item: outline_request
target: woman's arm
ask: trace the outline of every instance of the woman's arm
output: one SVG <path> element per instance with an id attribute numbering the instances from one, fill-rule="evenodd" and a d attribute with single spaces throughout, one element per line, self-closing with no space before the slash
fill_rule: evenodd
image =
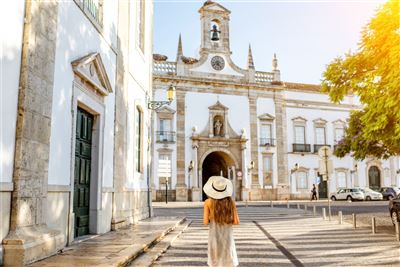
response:
<path id="1" fill-rule="evenodd" d="M 208 199 L 204 202 L 204 206 L 203 221 L 204 225 L 208 225 L 209 223 L 210 208 L 208 202 L 209 204 L 209 200 Z"/>
<path id="2" fill-rule="evenodd" d="M 236 207 L 235 208 L 233 214 L 233 224 L 236 225 L 240 224 L 240 222 L 238 214 Z"/>

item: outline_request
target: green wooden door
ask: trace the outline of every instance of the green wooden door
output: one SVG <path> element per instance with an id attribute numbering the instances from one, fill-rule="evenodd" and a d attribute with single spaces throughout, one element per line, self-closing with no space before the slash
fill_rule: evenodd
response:
<path id="1" fill-rule="evenodd" d="M 89 234 L 89 211 L 91 164 L 91 155 L 93 116 L 82 109 L 78 109 L 76 131 L 75 165 L 74 180 L 74 205 L 73 207 L 75 215 L 75 237 Z"/>
<path id="2" fill-rule="evenodd" d="M 327 181 L 322 181 L 321 181 L 318 186 L 318 192 L 319 198 L 325 198 L 329 197 L 326 195 L 328 195 L 327 188 Z M 322 180 L 322 176 L 321 179 Z"/>

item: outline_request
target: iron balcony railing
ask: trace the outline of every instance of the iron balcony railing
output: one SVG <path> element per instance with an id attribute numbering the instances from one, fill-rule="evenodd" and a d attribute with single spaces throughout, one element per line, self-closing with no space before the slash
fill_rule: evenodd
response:
<path id="1" fill-rule="evenodd" d="M 156 141 L 159 142 L 175 142 L 176 133 L 171 131 L 157 131 L 156 134 Z"/>
<path id="2" fill-rule="evenodd" d="M 316 153 L 318 153 L 319 149 L 324 146 L 332 147 L 330 146 L 332 145 L 324 144 L 314 144 L 313 148 L 314 146 L 314 148 L 313 152 Z"/>
<path id="3" fill-rule="evenodd" d="M 260 138 L 260 146 L 270 146 L 274 147 L 275 145 L 275 139 L 271 138 Z"/>
<path id="4" fill-rule="evenodd" d="M 311 148 L 310 144 L 300 144 L 294 143 L 292 144 L 293 146 L 293 152 L 311 152 Z"/>

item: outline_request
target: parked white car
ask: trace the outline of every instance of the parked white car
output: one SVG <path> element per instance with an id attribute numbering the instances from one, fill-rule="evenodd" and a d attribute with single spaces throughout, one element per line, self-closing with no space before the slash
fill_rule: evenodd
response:
<path id="1" fill-rule="evenodd" d="M 363 201 L 365 198 L 364 193 L 362 192 L 360 188 L 341 188 L 337 190 L 337 192 L 332 194 L 331 196 L 331 200 L 335 201 L 338 200 L 346 200 L 350 201 L 357 200 Z"/>
<path id="2" fill-rule="evenodd" d="M 360 189 L 363 193 L 366 201 L 377 200 L 383 200 L 383 196 L 382 194 L 371 189 L 367 187 L 365 188 L 360 188 Z"/>

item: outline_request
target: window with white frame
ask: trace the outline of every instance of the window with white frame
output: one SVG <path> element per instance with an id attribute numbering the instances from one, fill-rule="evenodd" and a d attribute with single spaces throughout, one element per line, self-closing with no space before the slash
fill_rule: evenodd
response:
<path id="1" fill-rule="evenodd" d="M 338 143 L 341 139 L 342 141 L 342 139 L 344 135 L 344 128 L 335 128 L 334 131 L 335 143 Z"/>
<path id="2" fill-rule="evenodd" d="M 142 162 L 143 156 L 142 158 L 143 148 L 143 113 L 141 109 L 137 106 L 136 108 L 135 129 L 135 169 L 138 173 L 143 171 Z"/>
<path id="3" fill-rule="evenodd" d="M 337 183 L 338 188 L 343 188 L 347 186 L 346 183 L 346 173 L 344 171 L 340 171 L 336 173 Z"/>
<path id="4" fill-rule="evenodd" d="M 172 137 L 171 132 L 171 122 L 173 122 L 169 119 L 164 118 L 160 118 L 159 123 L 159 135 L 158 140 L 161 141 L 172 141 L 171 138 Z"/>
<path id="5" fill-rule="evenodd" d="M 95 26 L 97 26 L 102 27 L 103 23 L 103 0 L 74 0 L 75 2 L 80 8 L 87 16 L 91 22 L 95 24 Z"/>
<path id="6" fill-rule="evenodd" d="M 307 189 L 308 187 L 308 181 L 307 172 L 305 171 L 299 171 L 296 173 L 297 179 L 297 189 Z"/>
<path id="7" fill-rule="evenodd" d="M 273 170 L 273 159 L 272 155 L 268 154 L 264 154 L 266 155 L 263 155 L 263 169 L 264 185 L 270 186 L 271 184 L 272 186 Z"/>
<path id="8" fill-rule="evenodd" d="M 165 185 L 168 180 L 168 184 L 170 187 L 171 183 L 172 164 L 171 157 L 171 153 L 161 153 L 159 154 L 158 165 L 158 169 L 159 183 L 160 187 L 165 186 Z"/>
<path id="9" fill-rule="evenodd" d="M 270 125 L 272 124 L 262 123 L 260 129 L 260 134 L 261 138 L 270 139 L 272 138 L 272 125 Z"/>
<path id="10" fill-rule="evenodd" d="M 325 127 L 316 127 L 315 130 L 316 137 L 315 144 L 326 144 L 326 134 Z"/>
<path id="11" fill-rule="evenodd" d="M 294 140 L 296 144 L 304 144 L 306 143 L 305 138 L 305 126 L 295 125 L 294 128 L 295 137 Z"/>

